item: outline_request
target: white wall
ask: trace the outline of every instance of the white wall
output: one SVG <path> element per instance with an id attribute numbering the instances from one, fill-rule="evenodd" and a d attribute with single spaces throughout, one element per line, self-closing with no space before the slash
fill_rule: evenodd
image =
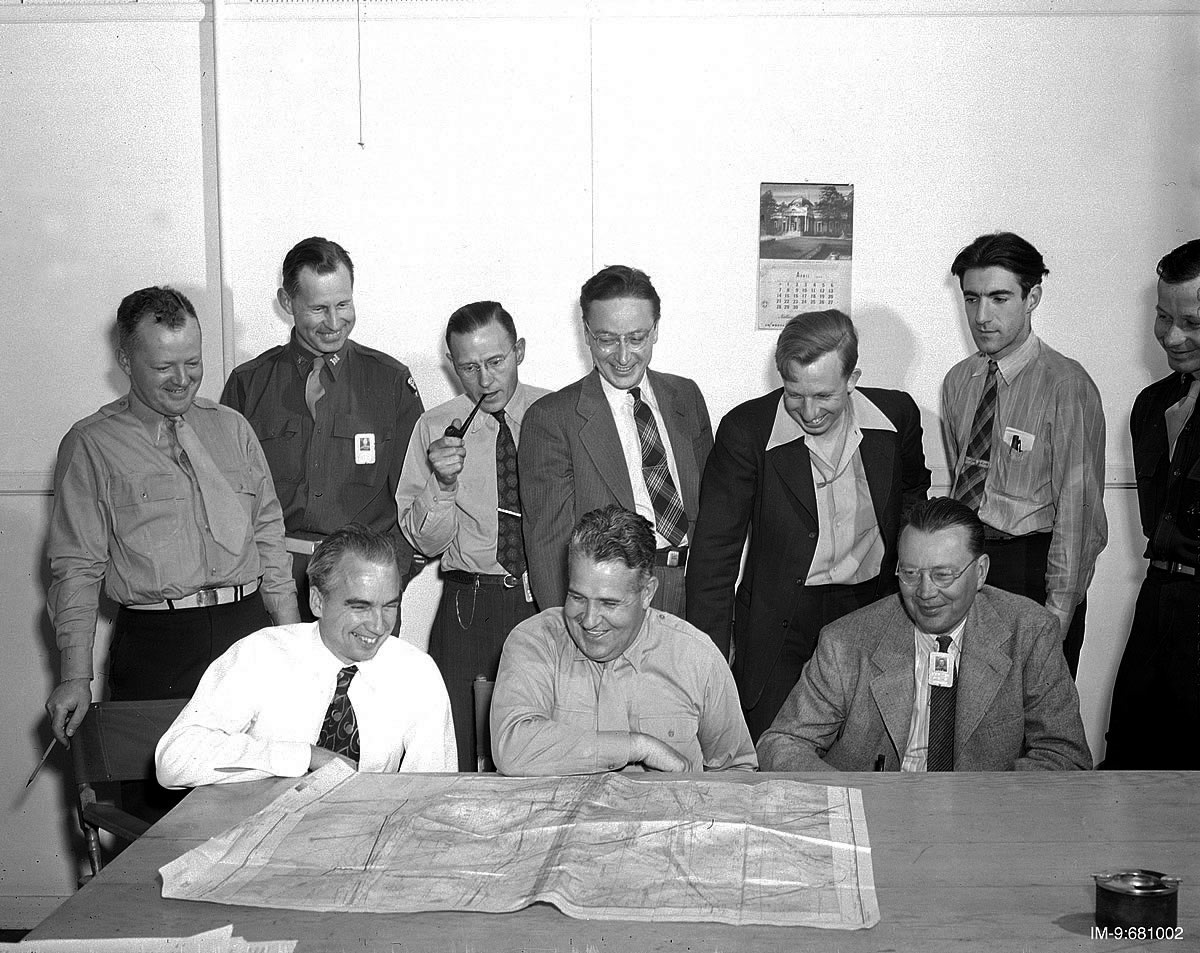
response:
<path id="1" fill-rule="evenodd" d="M 286 338 L 287 324 L 273 302 L 281 258 L 295 240 L 315 232 L 342 241 L 357 262 L 358 338 L 407 362 L 430 407 L 454 393 L 441 356 L 443 323 L 455 306 L 486 296 L 506 303 L 530 343 L 524 378 L 549 387 L 569 383 L 587 368 L 574 303 L 579 284 L 600 265 L 627 261 L 651 272 L 665 302 L 655 365 L 697 378 L 715 420 L 736 403 L 774 386 L 771 333 L 753 330 L 759 181 L 853 181 L 856 191 L 854 306 L 866 383 L 909 389 L 923 409 L 929 463 L 944 466 L 937 430 L 937 387 L 947 367 L 970 349 L 949 264 L 958 248 L 982 231 L 1011 227 L 1036 243 L 1052 269 L 1034 325 L 1047 341 L 1087 365 L 1101 389 L 1109 422 L 1110 544 L 1097 567 L 1079 683 L 1089 740 L 1099 754 L 1111 685 L 1143 569 L 1125 421 L 1135 393 L 1165 370 L 1149 330 L 1155 260 L 1194 233 L 1200 207 L 1196 164 L 1199 7 L 1183 0 L 1151 2 L 963 3 L 910 0 L 799 2 L 466 2 L 362 4 L 362 142 L 360 146 L 356 4 L 228 4 L 221 9 L 216 62 L 199 3 L 22 6 L 0 0 L 0 52 L 8 74 L 0 89 L 0 252 L 21 329 L 0 352 L 6 419 L 0 425 L 0 591 L 13 649 L 0 681 L 12 730 L 0 742 L 6 790 L 17 791 L 47 736 L 41 706 L 56 674 L 43 604 L 47 472 L 65 428 L 124 389 L 106 334 L 120 296 L 147 283 L 171 281 L 194 298 L 206 326 L 207 395 L 221 386 L 223 350 L 239 362 Z M 58 752 L 29 797 L 0 802 L 0 926 L 30 925 L 74 883 L 62 806 L 69 795 L 65 761 Z M 437 585 L 428 570 L 405 598 L 406 627 L 422 643 Z"/>

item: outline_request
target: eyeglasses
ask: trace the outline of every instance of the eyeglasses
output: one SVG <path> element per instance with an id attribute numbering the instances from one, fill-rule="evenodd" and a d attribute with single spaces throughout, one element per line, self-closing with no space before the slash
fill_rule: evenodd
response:
<path id="1" fill-rule="evenodd" d="M 492 374 L 498 373 L 504 366 L 515 349 L 516 341 L 510 349 L 502 355 L 489 358 L 481 364 L 477 363 L 453 364 L 456 370 L 461 376 L 478 378 L 485 367 Z"/>
<path id="2" fill-rule="evenodd" d="M 599 349 L 605 352 L 611 352 L 623 344 L 630 349 L 639 350 L 648 345 L 653 329 L 632 332 L 618 335 L 605 332 L 594 333 L 585 322 L 585 330 Z"/>
<path id="3" fill-rule="evenodd" d="M 955 582 L 980 558 L 976 556 L 957 572 L 947 567 L 939 567 L 932 569 L 905 567 L 897 567 L 896 575 L 901 585 L 910 588 L 919 586 L 923 573 L 928 573 L 930 579 L 934 586 L 940 589 L 946 589 Z"/>

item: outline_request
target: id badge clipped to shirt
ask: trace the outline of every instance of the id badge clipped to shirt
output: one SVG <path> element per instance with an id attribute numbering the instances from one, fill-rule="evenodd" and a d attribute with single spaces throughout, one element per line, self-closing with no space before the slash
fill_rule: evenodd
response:
<path id="1" fill-rule="evenodd" d="M 950 653 L 933 650 L 929 655 L 929 674 L 928 679 L 930 686 L 949 688 L 954 686 L 954 663 Z"/>
<path id="2" fill-rule="evenodd" d="M 354 453 L 356 465 L 367 465 L 376 463 L 376 439 L 374 433 L 360 433 L 354 435 Z"/>

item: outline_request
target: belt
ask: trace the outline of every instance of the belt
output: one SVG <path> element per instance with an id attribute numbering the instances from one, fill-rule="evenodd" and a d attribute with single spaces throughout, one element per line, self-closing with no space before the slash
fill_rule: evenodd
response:
<path id="1" fill-rule="evenodd" d="M 318 540 L 305 539 L 289 536 L 285 538 L 286 549 L 289 553 L 312 556 Z"/>
<path id="2" fill-rule="evenodd" d="M 168 599 L 158 603 L 141 605 L 129 605 L 124 608 L 139 611 L 158 611 L 187 609 L 201 607 L 208 607 L 236 602 L 258 590 L 261 580 L 257 579 L 244 585 L 214 588 L 203 588 L 190 595 L 176 599 Z"/>
<path id="3" fill-rule="evenodd" d="M 508 589 L 519 587 L 522 583 L 521 577 L 510 574 L 486 574 L 455 570 L 448 570 L 442 569 L 442 579 L 463 585 L 475 587 L 498 587 Z"/>
<path id="4" fill-rule="evenodd" d="M 680 547 L 670 547 L 656 550 L 654 565 L 659 566 L 683 568 L 686 566 L 689 547 L 682 546 Z"/>
<path id="5" fill-rule="evenodd" d="M 1171 573 L 1179 574 L 1193 577 L 1197 575 L 1197 568 L 1191 565 L 1163 560 L 1150 560 L 1151 567 Z"/>

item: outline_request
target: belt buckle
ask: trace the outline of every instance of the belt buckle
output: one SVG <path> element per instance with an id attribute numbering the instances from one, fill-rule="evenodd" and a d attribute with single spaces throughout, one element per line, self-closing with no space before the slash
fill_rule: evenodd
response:
<path id="1" fill-rule="evenodd" d="M 679 566 L 680 558 L 680 554 L 677 548 L 670 548 L 666 554 L 666 566 L 674 568 Z"/>
<path id="2" fill-rule="evenodd" d="M 519 579 L 511 574 L 506 573 L 503 577 L 502 582 L 503 587 L 507 589 L 516 588 L 520 583 Z"/>
<path id="3" fill-rule="evenodd" d="M 197 591 L 195 595 L 198 607 L 210 607 L 218 604 L 218 594 L 216 589 L 208 588 L 203 588 Z"/>

